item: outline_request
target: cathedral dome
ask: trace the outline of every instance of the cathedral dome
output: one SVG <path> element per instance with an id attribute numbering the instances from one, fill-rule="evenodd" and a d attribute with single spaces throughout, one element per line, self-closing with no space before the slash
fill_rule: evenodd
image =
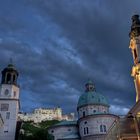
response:
<path id="1" fill-rule="evenodd" d="M 96 92 L 87 92 L 89 93 L 85 93 L 81 95 L 78 102 L 78 106 L 76 107 L 80 108 L 79 107 L 91 104 L 102 105 L 109 106 L 107 99 L 102 95 Z"/>
<path id="2" fill-rule="evenodd" d="M 108 106 L 109 108 L 109 104 L 107 99 L 102 95 L 96 92 L 93 84 L 90 80 L 86 85 L 86 92 L 81 95 L 78 102 L 77 108 L 78 108 L 82 106 L 89 105 L 94 105 L 92 104 L 97 105 L 101 105 Z"/>

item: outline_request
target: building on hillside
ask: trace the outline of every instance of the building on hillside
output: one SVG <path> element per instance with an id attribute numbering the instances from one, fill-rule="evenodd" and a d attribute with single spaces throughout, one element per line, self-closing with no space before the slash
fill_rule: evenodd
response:
<path id="1" fill-rule="evenodd" d="M 0 113 L 3 121 L 3 125 L 0 129 L 0 140 L 15 140 L 16 129 L 17 121 L 17 115 L 19 111 L 19 87 L 17 81 L 18 76 L 18 72 L 13 64 L 9 64 L 2 72 L 2 78 L 0 88 Z"/>
<path id="2" fill-rule="evenodd" d="M 43 108 L 35 109 L 33 114 L 35 114 L 39 116 L 39 115 L 43 117 L 43 119 L 51 120 L 56 119 L 57 120 L 61 120 L 62 116 L 62 109 L 59 107 L 55 108 Z"/>
<path id="3" fill-rule="evenodd" d="M 114 122 L 118 120 L 120 118 L 117 116 L 109 113 L 109 104 L 106 98 L 101 94 L 97 93 L 93 84 L 92 81 L 87 81 L 89 82 L 85 85 L 86 87 L 85 93 L 83 93 L 80 97 L 77 105 L 78 119 L 77 121 L 63 121 L 55 125 L 50 127 L 48 130 L 49 133 L 54 136 L 55 140 L 100 140 L 104 140 L 106 136 L 108 130 Z"/>
<path id="4" fill-rule="evenodd" d="M 132 24 L 130 34 L 129 33 L 130 39 L 130 44 L 129 48 L 131 48 L 132 53 L 133 57 L 134 65 L 132 68 L 132 74 L 130 74 L 134 77 L 134 81 L 136 90 L 136 104 L 133 106 L 125 117 L 120 119 L 119 121 L 114 122 L 114 123 L 109 130 L 107 135 L 106 140 L 140 140 L 140 24 L 139 15 L 135 15 L 133 16 L 132 17 Z"/>
<path id="5" fill-rule="evenodd" d="M 75 120 L 75 114 L 74 113 L 70 113 L 68 114 L 62 115 L 62 119 L 60 120 L 73 121 Z"/>
<path id="6" fill-rule="evenodd" d="M 62 113 L 62 109 L 59 107 L 55 108 L 42 108 L 36 109 L 32 112 L 34 113 L 20 113 L 18 114 L 19 120 L 26 121 L 24 122 L 28 121 L 32 121 L 36 123 L 48 120 L 62 120 L 73 121 L 75 118 L 74 113 L 72 113 L 64 115 Z"/>

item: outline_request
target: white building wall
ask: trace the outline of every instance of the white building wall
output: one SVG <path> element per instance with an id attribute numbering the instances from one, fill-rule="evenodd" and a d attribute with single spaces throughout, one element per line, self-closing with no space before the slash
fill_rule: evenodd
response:
<path id="1" fill-rule="evenodd" d="M 85 112 L 85 116 L 92 115 L 98 113 L 98 112 L 103 113 L 109 113 L 109 107 L 101 105 L 86 105 L 88 106 L 84 106 L 78 109 L 78 117 L 80 118 L 84 117 L 83 113 L 84 114 L 83 112 Z"/>
<path id="2" fill-rule="evenodd" d="M 19 88 L 13 85 L 3 84 L 0 89 L 0 113 L 4 123 L 2 128 L 0 128 L 0 140 L 15 140 L 16 127 L 17 121 L 17 115 L 19 111 L 19 99 L 18 101 L 19 95 Z M 7 103 L 8 107 L 6 107 L 6 110 L 3 110 L 2 107 L 4 105 L 6 105 Z M 7 95 L 5 95 L 5 90 L 7 89 L 9 90 L 9 94 Z"/>
<path id="3" fill-rule="evenodd" d="M 2 98 L 7 99 L 19 99 L 19 88 L 18 87 L 14 85 L 2 84 L 0 87 L 0 99 L 4 99 Z M 5 96 L 5 90 L 8 89 L 9 91 L 9 95 L 7 96 Z"/>
<path id="4" fill-rule="evenodd" d="M 75 126 L 73 125 L 74 126 L 68 125 L 70 126 L 61 126 L 50 128 L 49 127 L 48 133 L 54 136 L 55 139 L 54 140 L 62 139 L 64 137 L 69 135 L 73 133 L 78 133 L 78 129 L 76 125 Z"/>
<path id="5" fill-rule="evenodd" d="M 2 118 L 4 122 L 4 124 L 2 128 L 0 130 L 0 140 L 14 140 L 15 138 L 16 127 L 17 121 L 18 105 L 18 101 L 10 100 L 12 101 L 6 100 L 8 101 L 0 101 L 0 107 L 2 103 L 3 104 L 9 104 L 9 108 L 8 111 L 0 111 Z M 9 112 L 10 112 L 10 118 L 8 119 L 6 119 L 6 113 Z"/>
<path id="6" fill-rule="evenodd" d="M 105 125 L 106 127 L 107 132 L 108 130 L 115 120 L 119 118 L 118 117 L 113 115 L 95 115 L 93 116 L 86 117 L 80 120 L 79 123 L 79 128 L 80 136 L 82 137 L 92 135 L 106 134 L 106 132 L 101 132 L 100 129 L 100 125 Z M 88 135 L 87 133 L 85 134 L 84 132 L 84 128 L 88 128 Z"/>

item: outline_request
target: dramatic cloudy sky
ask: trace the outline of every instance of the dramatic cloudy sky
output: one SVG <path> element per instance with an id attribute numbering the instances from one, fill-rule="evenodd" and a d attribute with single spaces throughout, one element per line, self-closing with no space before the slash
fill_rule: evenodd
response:
<path id="1" fill-rule="evenodd" d="M 79 97 L 85 90 L 84 85 L 89 78 L 92 79 L 95 84 L 97 91 L 107 97 L 110 103 L 112 113 L 125 114 L 128 110 L 135 102 L 135 91 L 132 77 L 130 76 L 131 68 L 133 64 L 131 52 L 129 48 L 129 34 L 131 23 L 131 16 L 134 14 L 140 14 L 140 0 L 0 0 L 0 67 L 1 71 L 9 62 L 9 58 L 13 58 L 14 63 L 20 73 L 19 81 L 21 89 L 21 111 L 30 111 L 37 107 L 54 107 L 61 106 L 65 113 L 76 112 L 76 107 Z"/>

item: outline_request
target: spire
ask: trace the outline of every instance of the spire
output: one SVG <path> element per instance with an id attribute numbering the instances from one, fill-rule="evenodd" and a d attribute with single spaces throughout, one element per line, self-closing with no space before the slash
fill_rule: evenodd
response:
<path id="1" fill-rule="evenodd" d="M 136 37 L 140 35 L 140 24 L 139 15 L 133 15 L 132 17 L 132 21 L 131 30 L 129 34 L 130 38 Z"/>
<path id="2" fill-rule="evenodd" d="M 13 65 L 13 59 L 11 58 L 9 60 L 11 65 L 12 63 Z"/>
<path id="3" fill-rule="evenodd" d="M 95 87 L 92 81 L 89 79 L 87 83 L 85 84 L 86 90 L 84 91 L 89 92 L 95 91 Z"/>

